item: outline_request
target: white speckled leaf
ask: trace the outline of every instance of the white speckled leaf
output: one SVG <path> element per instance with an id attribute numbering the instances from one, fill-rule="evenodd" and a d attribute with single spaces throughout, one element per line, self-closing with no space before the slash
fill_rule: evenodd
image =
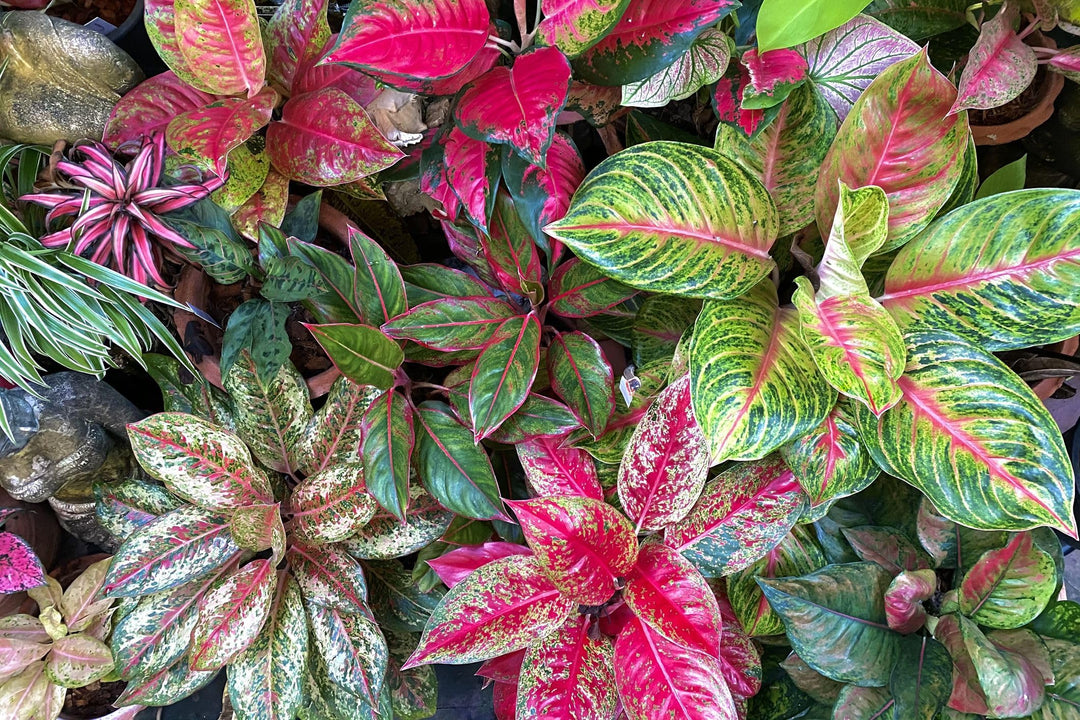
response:
<path id="1" fill-rule="evenodd" d="M 367 604 L 367 586 L 363 571 L 359 563 L 346 553 L 341 544 L 317 545 L 308 546 L 302 543 L 293 543 L 287 554 L 291 569 L 299 584 L 306 601 L 352 613 L 365 611 Z"/>
<path id="2" fill-rule="evenodd" d="M 362 461 L 360 446 L 362 433 L 361 422 L 365 412 L 380 393 L 375 387 L 359 385 L 342 376 L 334 382 L 324 404 L 309 421 L 302 441 L 298 450 L 298 468 L 306 474 L 310 475 L 335 463 Z"/>
<path id="3" fill-rule="evenodd" d="M 388 650 L 385 640 L 377 624 L 366 613 L 346 614 L 334 609 L 308 603 L 306 607 L 315 646 L 325 662 L 330 678 L 344 689 L 372 703 L 376 702 L 382 687 L 387 666 Z"/>
<path id="4" fill-rule="evenodd" d="M 332 543 L 348 538 L 365 525 L 374 515 L 378 507 L 377 502 L 366 491 L 362 464 L 337 463 L 307 478 L 294 488 L 290 500 L 290 506 L 297 532 L 312 543 Z"/>
<path id="5" fill-rule="evenodd" d="M 194 629 L 189 657 L 192 670 L 215 670 L 228 663 L 251 644 L 261 630 L 269 613 L 276 577 L 273 567 L 268 560 L 258 559 L 253 561 L 207 592 L 199 602 L 199 616 Z"/>
<path id="6" fill-rule="evenodd" d="M 78 688 L 97 681 L 112 672 L 114 663 L 111 651 L 107 644 L 84 633 L 76 633 L 59 639 L 54 642 L 46 660 L 45 673 L 51 682 L 66 688 Z"/>

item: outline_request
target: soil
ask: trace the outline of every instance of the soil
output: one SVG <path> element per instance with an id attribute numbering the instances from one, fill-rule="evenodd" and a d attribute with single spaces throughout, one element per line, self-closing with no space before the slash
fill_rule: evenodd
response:
<path id="1" fill-rule="evenodd" d="M 121 681 L 113 682 L 102 682 L 98 681 L 81 688 L 69 690 L 66 695 L 62 713 L 69 718 L 88 720 L 106 715 L 115 709 L 112 704 L 120 696 L 124 689 L 125 683 Z"/>
<path id="2" fill-rule="evenodd" d="M 83 25 L 97 17 L 99 17 L 115 26 L 119 27 L 128 17 L 136 4 L 136 0 L 73 0 L 67 3 L 55 5 L 48 10 L 47 14 L 64 19 L 77 24 Z"/>

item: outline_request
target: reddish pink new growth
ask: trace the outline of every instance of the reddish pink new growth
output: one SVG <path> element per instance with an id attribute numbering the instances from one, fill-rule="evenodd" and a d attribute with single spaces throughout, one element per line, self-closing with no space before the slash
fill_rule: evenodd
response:
<path id="1" fill-rule="evenodd" d="M 52 248 L 73 246 L 73 252 L 101 265 L 111 267 L 148 286 L 148 280 L 161 287 L 169 287 L 158 270 L 161 249 L 150 242 L 154 238 L 186 248 L 195 247 L 165 223 L 158 215 L 181 209 L 195 203 L 223 185 L 223 180 L 214 176 L 200 183 L 160 186 L 164 171 L 165 143 L 162 133 L 156 133 L 152 138 L 144 139 L 135 157 L 125 165 L 118 163 L 103 144 L 91 141 L 76 146 L 70 153 L 71 159 L 58 162 L 56 168 L 63 179 L 55 185 L 52 192 L 25 195 L 21 199 L 50 208 L 45 220 L 50 223 L 58 217 L 73 216 L 76 220 L 67 228 L 44 236 L 40 239 L 43 246 Z"/>
<path id="2" fill-rule="evenodd" d="M 799 83 L 808 76 L 808 63 L 797 51 L 786 49 L 774 50 L 759 54 L 757 49 L 750 49 L 742 56 L 742 62 L 749 72 L 749 83 L 756 93 L 771 95 L 780 85 Z"/>

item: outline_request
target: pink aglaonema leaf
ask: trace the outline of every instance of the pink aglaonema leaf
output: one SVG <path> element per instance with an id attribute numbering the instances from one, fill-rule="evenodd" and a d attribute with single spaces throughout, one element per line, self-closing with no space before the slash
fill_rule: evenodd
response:
<path id="1" fill-rule="evenodd" d="M 631 618 L 617 638 L 615 646 L 615 669 L 616 683 L 627 717 L 631 720 L 649 720 L 653 718 L 669 718 L 673 720 L 738 720 L 735 705 L 718 660 L 704 653 L 683 647 L 667 639 L 637 618 Z"/>
<path id="2" fill-rule="evenodd" d="M 1038 62 L 1035 51 L 1022 40 L 1012 28 L 1019 14 L 1014 6 L 1006 4 L 993 18 L 982 25 L 979 37 L 971 50 L 958 84 L 958 93 L 949 113 L 957 113 L 967 109 L 988 109 L 1001 106 L 1016 98 L 1030 85 L 1036 74 Z"/>
<path id="3" fill-rule="evenodd" d="M 908 634 L 918 631 L 925 623 L 927 614 L 922 602 L 932 598 L 937 589 L 936 573 L 932 570 L 925 569 L 901 572 L 893 579 L 885 596 L 885 609 L 888 626 L 895 631 Z"/>
<path id="4" fill-rule="evenodd" d="M 376 80 L 368 75 L 345 65 L 337 64 L 320 64 L 322 53 L 313 58 L 302 60 L 298 64 L 294 74 L 291 89 L 291 95 L 300 95 L 328 87 L 334 87 L 344 92 L 361 106 L 365 107 L 374 100 L 380 91 Z M 328 51 L 338 35 L 332 35 L 323 48 L 323 53 Z"/>
<path id="5" fill-rule="evenodd" d="M 512 67 L 495 67 L 465 87 L 456 107 L 455 118 L 458 126 L 470 136 L 483 141 L 510 145 L 519 155 L 538 166 L 546 166 L 548 148 L 552 142 L 556 117 L 565 105 L 571 74 L 570 64 L 557 48 L 541 48 L 518 57 Z"/>
<path id="6" fill-rule="evenodd" d="M 619 470 L 617 490 L 624 511 L 635 524 L 637 532 L 658 530 L 682 519 L 690 511 L 704 486 L 709 465 L 709 451 L 706 439 L 693 414 L 690 395 L 690 378 L 687 372 L 663 391 L 637 426 L 623 457 Z"/>
<path id="7" fill-rule="evenodd" d="M 720 663 L 724 677 L 734 698 L 737 702 L 754 696 L 760 691 L 762 682 L 762 665 L 759 651 L 755 643 L 740 624 L 728 599 L 723 593 L 717 590 L 716 597 L 721 619 L 722 631 L 720 649 Z"/>
<path id="8" fill-rule="evenodd" d="M 289 99 L 284 108 L 281 121 L 272 122 L 267 131 L 267 152 L 274 167 L 287 178 L 315 186 L 336 185 L 355 181 L 391 166 L 405 155 L 381 134 L 362 107 L 341 90 L 329 87 Z"/>
<path id="9" fill-rule="evenodd" d="M 309 545 L 302 542 L 295 542 L 290 545 L 287 555 L 291 571 L 301 587 L 304 597 L 315 603 L 340 610 L 346 613 L 362 613 L 367 607 L 367 587 L 362 568 L 356 560 L 346 553 L 341 544 Z"/>
<path id="10" fill-rule="evenodd" d="M 187 62 L 181 53 L 177 37 L 174 0 L 144 0 L 144 24 L 152 44 L 160 57 L 174 74 L 183 82 L 190 85 L 199 85 L 203 90 L 202 84 L 193 74 Z"/>
<path id="11" fill-rule="evenodd" d="M 518 682 L 517 716 L 572 720 L 606 720 L 615 714 L 619 701 L 612 667 L 613 645 L 611 639 L 603 635 L 590 633 L 591 619 L 584 614 L 572 617 L 560 628 L 529 648 L 525 653 Z"/>
<path id="12" fill-rule="evenodd" d="M 269 81 L 276 84 L 281 91 L 290 93 L 299 68 L 318 59 L 330 37 L 330 31 L 326 16 L 327 0 L 289 0 L 280 5 L 269 22 L 266 30 L 264 44 L 268 62 L 267 76 Z"/>
<path id="13" fill-rule="evenodd" d="M 450 590 L 430 616 L 416 650 L 402 668 L 406 669 L 423 664 L 452 660 L 457 663 L 473 662 L 489 659 L 525 648 L 563 624 L 577 606 L 573 600 L 559 591 L 544 574 L 535 558 L 512 556 L 488 562 Z"/>
<path id="14" fill-rule="evenodd" d="M 536 29 L 537 40 L 540 44 L 557 46 L 568 57 L 574 57 L 582 53 L 598 41 L 617 23 L 629 0 L 541 0 L 540 4 L 544 17 Z"/>
<path id="15" fill-rule="evenodd" d="M 497 45 L 487 44 L 478 52 L 466 66 L 449 77 L 434 79 L 420 79 L 367 69 L 365 72 L 378 80 L 383 85 L 407 92 L 431 96 L 455 95 L 466 85 L 490 70 L 502 56 Z M 493 23 L 489 28 L 489 35 L 499 36 L 498 28 Z"/>
<path id="16" fill-rule="evenodd" d="M 0 532 L 0 595 L 18 592 L 46 584 L 46 572 L 41 562 L 29 544 L 22 538 L 10 532 Z"/>
<path id="17" fill-rule="evenodd" d="M 777 49 L 758 54 L 757 49 L 750 49 L 742 56 L 742 63 L 747 69 L 749 76 L 749 85 L 743 90 L 742 105 L 743 109 L 757 109 L 774 106 L 781 102 L 799 85 L 806 80 L 808 72 L 808 64 L 801 54 L 792 49 Z"/>
<path id="18" fill-rule="evenodd" d="M 129 141 L 136 141 L 143 137 L 150 137 L 158 132 L 163 132 L 172 120 L 180 114 L 198 109 L 220 98 L 196 89 L 180 79 L 171 70 L 146 80 L 124 95 L 112 110 L 104 132 L 103 143 L 113 149 Z"/>
<path id="19" fill-rule="evenodd" d="M 568 597 L 581 604 L 596 605 L 608 601 L 619 586 L 619 579 L 625 576 L 633 566 L 637 556 L 637 540 L 630 524 L 614 507 L 590 498 L 550 497 L 524 501 L 506 501 L 514 510 L 525 537 L 540 566 L 553 583 Z"/>
<path id="20" fill-rule="evenodd" d="M 753 136 L 761 127 L 764 120 L 764 111 L 760 109 L 745 109 L 742 105 L 746 89 L 749 85 L 749 75 L 745 68 L 740 65 L 738 77 L 727 75 L 719 80 L 714 91 L 713 101 L 714 107 L 720 121 L 736 126 L 748 136 Z"/>
<path id="21" fill-rule="evenodd" d="M 428 564 L 448 588 L 452 588 L 474 571 L 490 562 L 498 559 L 515 555 L 532 555 L 532 550 L 525 546 L 503 541 L 491 541 L 478 545 L 464 546 L 445 554 L 440 557 L 427 560 Z"/>
<path id="22" fill-rule="evenodd" d="M 500 154 L 497 147 L 469 136 L 454 126 L 443 141 L 444 160 L 446 169 L 446 181 L 459 200 L 468 220 L 483 232 L 488 232 L 488 224 L 495 198 L 500 168 Z"/>
<path id="23" fill-rule="evenodd" d="M 269 613 L 277 575 L 268 559 L 254 560 L 239 571 L 229 577 L 220 585 L 209 590 L 199 601 L 199 617 L 193 631 L 190 651 L 190 664 L 193 670 L 214 670 L 228 663 L 251 644 L 258 635 Z"/>
<path id="24" fill-rule="evenodd" d="M 1075 46 L 1064 49 L 1053 56 L 1048 60 L 1047 66 L 1051 70 L 1063 74 L 1068 78 L 1076 82 L 1080 82 L 1080 46 Z"/>
<path id="25" fill-rule="evenodd" d="M 260 29 L 253 0 L 187 0 L 180 3 L 174 3 L 176 37 L 180 52 L 192 74 L 205 91 L 225 95 L 245 94 L 251 98 L 264 87 L 266 62 Z"/>
<path id="26" fill-rule="evenodd" d="M 475 675 L 501 683 L 509 683 L 516 684 L 520 675 L 523 660 L 527 651 L 524 649 L 496 657 L 486 661 L 477 669 Z"/>
<path id="27" fill-rule="evenodd" d="M 212 168 L 219 177 L 225 177 L 228 155 L 231 150 L 248 140 L 254 133 L 268 123 L 278 99 L 277 93 L 268 87 L 252 98 L 225 98 L 183 113 L 174 118 L 167 126 L 166 137 L 169 146 L 180 155 L 190 157 Z"/>
<path id="28" fill-rule="evenodd" d="M 365 0 L 351 5 L 336 45 L 326 58 L 326 62 L 345 63 L 360 69 L 418 79 L 447 78 L 466 67 L 482 49 L 487 41 L 491 21 L 485 0 Z"/>
<path id="29" fill-rule="evenodd" d="M 489 235 L 481 240 L 481 250 L 490 270 L 504 289 L 516 294 L 524 294 L 533 298 L 535 304 L 541 299 L 536 293 L 543 293 L 541 264 L 536 244 L 522 225 L 515 203 L 507 191 L 500 189 L 496 198 L 490 222 Z"/>
<path id="30" fill-rule="evenodd" d="M 1014 534 L 1005 547 L 985 552 L 964 576 L 959 588 L 959 610 L 985 627 L 1005 629 L 1018 628 L 1030 622 L 1041 613 L 1059 587 L 1059 577 L 1053 558 L 1034 543 L 1032 532 Z"/>
<path id="31" fill-rule="evenodd" d="M 516 445 L 517 454 L 526 475 L 526 481 L 533 495 L 539 497 L 559 496 L 588 497 L 597 500 L 603 500 L 603 490 L 599 482 L 596 467 L 590 455 L 582 449 L 562 446 L 565 437 L 533 437 Z"/>
<path id="32" fill-rule="evenodd" d="M 641 546 L 636 564 L 627 578 L 623 593 L 624 600 L 635 616 L 667 639 L 683 647 L 703 652 L 712 658 L 719 659 L 722 630 L 720 611 L 715 595 L 709 585 L 693 565 L 672 549 L 662 545 L 649 543 Z"/>

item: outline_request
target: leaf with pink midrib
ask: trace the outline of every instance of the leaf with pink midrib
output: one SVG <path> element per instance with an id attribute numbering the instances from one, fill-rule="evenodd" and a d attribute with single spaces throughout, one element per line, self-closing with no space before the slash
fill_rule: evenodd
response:
<path id="1" fill-rule="evenodd" d="M 540 717 L 552 720 L 610 720 L 619 705 L 613 670 L 613 641 L 605 635 L 590 633 L 592 620 L 589 616 L 577 615 L 570 618 L 563 626 L 528 649 L 523 660 L 518 680 L 517 715 L 521 717 Z"/>
<path id="2" fill-rule="evenodd" d="M 174 118 L 183 113 L 195 110 L 222 98 L 191 87 L 170 70 L 147 79 L 124 95 L 113 108 L 104 132 L 103 143 L 113 149 L 126 142 L 136 140 L 143 136 L 149 137 L 156 132 L 163 132 Z"/>
<path id="3" fill-rule="evenodd" d="M 265 51 L 269 61 L 267 72 L 269 81 L 277 83 L 279 89 L 287 93 L 291 92 L 298 69 L 317 58 L 330 37 L 330 30 L 326 17 L 327 0 L 290 0 L 281 4 L 268 23 L 265 35 Z"/>
<path id="4" fill-rule="evenodd" d="M 993 18 L 982 25 L 979 37 L 970 52 L 958 84 L 958 95 L 949 113 L 958 113 L 968 109 L 990 109 L 1006 104 L 1020 95 L 1032 82 L 1037 71 L 1037 58 L 1034 50 L 1021 39 L 1011 27 L 1018 16 L 1015 6 L 1006 4 Z"/>
<path id="5" fill-rule="evenodd" d="M 448 588 L 452 588 L 474 571 L 488 563 L 501 558 L 517 555 L 531 555 L 532 551 L 527 546 L 501 541 L 489 541 L 477 546 L 464 546 L 449 552 L 437 558 L 430 559 L 426 561 Z"/>
<path id="6" fill-rule="evenodd" d="M 227 157 L 230 151 L 246 141 L 269 121 L 278 97 L 274 90 L 266 88 L 253 98 L 226 98 L 178 115 L 167 125 L 166 138 L 170 147 L 178 153 L 191 156 L 213 167 L 214 172 L 220 177 L 225 177 Z"/>
<path id="7" fill-rule="evenodd" d="M 541 497 L 561 495 L 585 497 L 602 500 L 603 494 L 595 466 L 590 455 L 580 448 L 563 447 L 564 436 L 531 438 L 516 445 L 517 455 L 526 474 L 526 481 L 534 496 Z"/>
<path id="8" fill-rule="evenodd" d="M 46 584 L 46 573 L 42 564 L 28 542 L 13 533 L 0 531 L 0 595 L 18 592 Z"/>
<path id="9" fill-rule="evenodd" d="M 244 93 L 250 98 L 262 89 L 265 79 L 266 61 L 260 29 L 253 0 L 183 0 L 174 4 L 176 35 L 180 53 L 185 59 L 192 74 L 205 91 L 226 95 Z"/>

